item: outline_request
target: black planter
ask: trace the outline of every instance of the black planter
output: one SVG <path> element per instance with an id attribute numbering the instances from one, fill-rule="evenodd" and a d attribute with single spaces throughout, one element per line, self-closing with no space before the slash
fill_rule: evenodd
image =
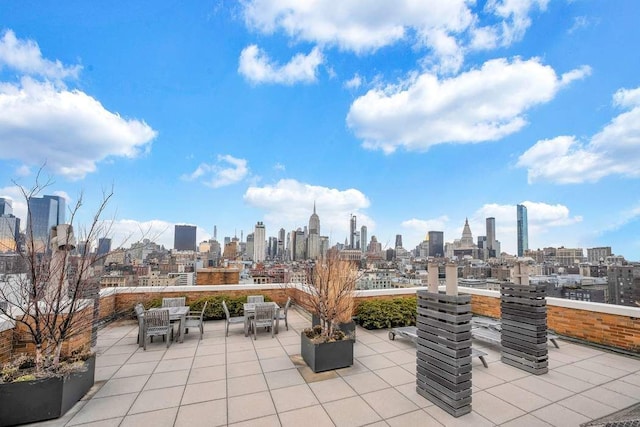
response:
<path id="1" fill-rule="evenodd" d="M 86 361 L 86 371 L 73 373 L 62 377 L 55 377 L 14 383 L 0 384 L 0 427 L 22 424 L 57 418 L 63 415 L 85 395 L 94 384 L 95 364 L 95 355 Z"/>
<path id="2" fill-rule="evenodd" d="M 316 373 L 336 369 L 347 367 L 353 365 L 353 347 L 354 341 L 348 339 L 345 340 L 315 344 L 303 333 L 301 333 L 301 353 L 304 360 L 311 369 Z"/>

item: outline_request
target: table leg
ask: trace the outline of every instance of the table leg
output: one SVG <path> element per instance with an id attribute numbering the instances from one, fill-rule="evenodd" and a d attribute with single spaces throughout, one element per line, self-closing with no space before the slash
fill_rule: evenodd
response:
<path id="1" fill-rule="evenodd" d="M 186 314 L 180 317 L 180 328 L 179 326 L 180 332 L 180 341 L 178 342 L 182 343 L 184 342 L 185 328 L 186 318 Z"/>
<path id="2" fill-rule="evenodd" d="M 275 333 L 278 334 L 279 329 L 280 315 L 279 317 L 280 311 L 280 309 L 276 309 L 276 318 Z"/>

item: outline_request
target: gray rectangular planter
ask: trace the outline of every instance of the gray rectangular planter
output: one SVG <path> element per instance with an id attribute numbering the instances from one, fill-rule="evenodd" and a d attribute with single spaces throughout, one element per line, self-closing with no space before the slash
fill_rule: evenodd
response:
<path id="1" fill-rule="evenodd" d="M 95 364 L 95 356 L 86 361 L 86 371 L 72 373 L 62 377 L 56 377 L 13 383 L 0 384 L 0 427 L 16 425 L 52 419 L 61 417 L 85 395 L 94 384 Z"/>
<path id="2" fill-rule="evenodd" d="M 307 364 L 315 373 L 347 367 L 353 365 L 353 347 L 354 341 L 348 339 L 339 341 L 320 343 L 316 344 L 303 333 L 301 335 L 301 353 L 304 360 Z"/>

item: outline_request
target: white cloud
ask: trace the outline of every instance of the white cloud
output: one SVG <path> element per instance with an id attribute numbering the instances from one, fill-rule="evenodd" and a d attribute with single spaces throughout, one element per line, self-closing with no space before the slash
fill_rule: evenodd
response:
<path id="1" fill-rule="evenodd" d="M 445 215 L 434 218 L 425 220 L 421 219 L 413 218 L 402 222 L 401 225 L 405 231 L 403 231 L 403 245 L 409 245 L 404 248 L 406 249 L 413 249 L 413 247 L 426 239 L 429 231 L 445 231 L 450 225 L 450 221 L 449 217 Z"/>
<path id="2" fill-rule="evenodd" d="M 285 227 L 287 231 L 308 225 L 309 218 L 313 211 L 313 205 L 315 201 L 321 225 L 321 234 L 332 237 L 332 243 L 344 241 L 344 237 L 348 235 L 350 215 L 356 215 L 358 227 L 367 225 L 370 236 L 375 228 L 375 222 L 363 211 L 370 206 L 370 201 L 363 193 L 356 189 L 349 189 L 343 190 L 307 184 L 291 179 L 282 179 L 275 184 L 248 188 L 243 197 L 250 206 L 265 210 L 265 222 Z"/>
<path id="3" fill-rule="evenodd" d="M 481 68 L 468 71 L 452 78 L 440 79 L 434 74 L 426 73 L 412 76 L 402 83 L 373 89 L 354 101 L 347 116 L 347 124 L 359 138 L 364 140 L 363 146 L 372 149 L 381 149 L 388 154 L 401 147 L 410 150 L 424 151 L 433 145 L 444 143 L 474 143 L 500 139 L 521 129 L 526 123 L 525 112 L 534 106 L 551 100 L 566 81 L 575 80 L 579 74 L 586 75 L 588 69 L 582 68 L 558 77 L 552 67 L 543 64 L 536 58 L 525 60 L 516 58 L 511 61 L 504 59 L 496 59 L 484 63 Z"/>
<path id="4" fill-rule="evenodd" d="M 53 61 L 43 58 L 39 47 L 37 43 L 31 40 L 24 40 L 18 39 L 12 30 L 6 30 L 0 41 L 0 69 L 4 66 L 15 70 L 21 73 L 57 80 L 68 78 L 77 78 L 82 68 L 80 65 L 68 66 L 63 65 L 59 60 Z"/>
<path id="5" fill-rule="evenodd" d="M 273 62 L 266 53 L 255 45 L 250 45 L 241 52 L 238 71 L 248 80 L 254 83 L 274 83 L 290 85 L 297 83 L 311 83 L 317 80 L 317 71 L 319 66 L 323 63 L 324 59 L 320 49 L 316 47 L 307 55 L 301 54 L 296 54 L 288 63 L 281 65 Z"/>
<path id="6" fill-rule="evenodd" d="M 49 82 L 39 82 L 25 76 L 20 84 L 0 83 L 0 158 L 19 160 L 27 165 L 40 165 L 45 164 L 56 173 L 71 179 L 82 179 L 86 174 L 96 171 L 97 163 L 111 157 L 133 158 L 149 149 L 150 143 L 158 133 L 142 121 L 124 118 L 105 109 L 99 101 L 78 90 L 59 89 Z"/>
<path id="7" fill-rule="evenodd" d="M 601 131 L 594 135 L 587 141 L 581 142 L 573 136 L 561 136 L 539 141 L 519 157 L 517 166 L 528 169 L 528 182 L 549 181 L 563 184 L 589 182 L 595 182 L 606 176 L 613 175 L 620 175 L 633 178 L 640 177 L 640 121 L 640 88 L 635 89 L 621 89 L 614 94 L 614 105 L 631 109 L 612 119 Z"/>
<path id="8" fill-rule="evenodd" d="M 278 163 L 275 164 L 273 168 L 277 171 L 282 171 L 282 172 L 286 171 L 286 169 L 285 165 L 282 164 L 278 162 Z"/>
<path id="9" fill-rule="evenodd" d="M 400 42 L 407 42 L 417 47 L 424 47 L 429 51 L 426 64 L 432 65 L 432 70 L 445 73 L 456 72 L 462 64 L 466 50 L 494 48 L 499 45 L 506 46 L 521 39 L 531 23 L 530 14 L 537 10 L 544 11 L 549 0 L 493 0 L 488 2 L 483 14 L 475 14 L 472 9 L 476 2 L 465 0 L 426 0 L 422 1 L 402 0 L 363 5 L 359 0 L 345 0 L 338 2 L 327 0 L 316 0 L 311 3 L 291 0 L 246 0 L 242 3 L 245 22 L 249 28 L 270 35 L 280 31 L 296 42 L 311 42 L 323 47 L 334 47 L 359 54 L 372 53 L 383 47 L 390 46 Z M 488 25 L 481 25 L 480 20 L 486 18 L 492 22 Z"/>
<path id="10" fill-rule="evenodd" d="M 549 0 L 491 0 L 486 3 L 485 9 L 503 20 L 493 27 L 498 30 L 500 45 L 507 46 L 522 39 L 526 31 L 531 24 L 530 14 L 535 8 L 541 11 L 545 11 Z"/>
<path id="11" fill-rule="evenodd" d="M 362 84 L 362 79 L 359 74 L 356 73 L 352 78 L 344 82 L 344 87 L 348 89 L 358 89 Z"/>
<path id="12" fill-rule="evenodd" d="M 572 34 L 577 31 L 586 28 L 590 26 L 595 22 L 586 16 L 576 16 L 578 17 L 574 17 L 572 26 L 567 30 L 567 34 Z"/>
<path id="13" fill-rule="evenodd" d="M 201 180 L 203 184 L 213 188 L 218 188 L 234 184 L 243 180 L 248 175 L 249 171 L 246 160 L 234 157 L 230 155 L 218 155 L 216 164 L 210 164 L 202 163 L 191 174 L 183 175 L 182 179 L 189 181 L 197 180 Z"/>
<path id="14" fill-rule="evenodd" d="M 27 203 L 24 196 L 19 187 L 14 185 L 0 188 L 0 197 L 8 199 L 12 201 L 12 205 L 13 215 L 21 219 L 21 228 L 26 228 L 27 210 Z"/>

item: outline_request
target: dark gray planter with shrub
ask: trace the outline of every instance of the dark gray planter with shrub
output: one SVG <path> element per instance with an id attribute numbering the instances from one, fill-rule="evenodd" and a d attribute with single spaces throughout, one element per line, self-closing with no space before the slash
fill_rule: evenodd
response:
<path id="1" fill-rule="evenodd" d="M 19 382 L 0 384 L 0 426 L 3 427 L 47 420 L 61 417 L 83 397 L 94 384 L 95 368 L 95 356 L 91 356 L 85 363 L 86 370 L 69 374 L 61 377 L 55 377 Z"/>
<path id="2" fill-rule="evenodd" d="M 353 365 L 353 347 L 354 341 L 348 339 L 337 341 L 319 343 L 315 343 L 302 332 L 301 335 L 301 351 L 303 359 L 307 364 L 315 373 L 342 368 L 348 367 Z"/>
<path id="3" fill-rule="evenodd" d="M 338 329 L 344 333 L 350 339 L 356 341 L 356 322 L 353 320 L 347 323 L 342 323 L 338 324 Z M 318 316 L 316 314 L 312 314 L 312 327 L 316 325 L 320 325 L 320 321 Z"/>

